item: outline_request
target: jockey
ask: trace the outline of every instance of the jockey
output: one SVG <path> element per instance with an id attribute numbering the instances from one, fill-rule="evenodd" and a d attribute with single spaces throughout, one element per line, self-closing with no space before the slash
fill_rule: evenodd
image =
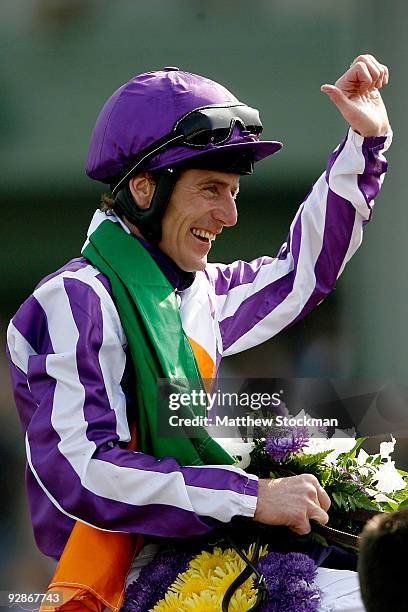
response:
<path id="1" fill-rule="evenodd" d="M 386 169 L 382 153 L 390 145 L 390 127 L 379 89 L 388 83 L 388 70 L 370 55 L 359 56 L 336 84 L 322 87 L 350 125 L 345 141 L 331 154 L 327 167 L 301 206 L 277 257 L 261 257 L 251 262 L 237 261 L 229 265 L 208 263 L 207 256 L 221 232 L 237 223 L 236 199 L 241 175 L 251 175 L 257 163 L 283 147 L 277 140 L 261 140 L 262 124 L 257 110 L 241 102 L 218 82 L 171 67 L 133 77 L 111 96 L 102 109 L 93 132 L 86 167 L 87 176 L 110 186 L 111 194 L 93 217 L 81 256 L 42 281 L 12 319 L 8 332 L 8 346 L 16 401 L 25 434 L 27 458 L 27 481 L 32 521 L 37 544 L 44 553 L 60 561 L 51 587 L 64 589 L 72 607 L 81 598 L 79 607 L 120 609 L 124 582 L 136 549 L 138 553 L 130 575 L 132 580 L 160 547 L 160 538 L 190 538 L 208 533 L 239 515 L 267 525 L 285 525 L 301 535 L 310 532 L 310 520 L 327 523 L 330 498 L 312 475 L 260 480 L 237 466 L 218 442 L 204 436 L 199 446 L 189 439 L 166 445 L 157 434 L 155 422 L 155 384 L 159 378 L 192 378 L 199 368 L 202 379 L 216 378 L 221 358 L 257 346 L 307 314 L 326 297 L 361 241 L 363 224 L 368 221 Z M 322 609 L 362 610 L 354 577 L 350 593 L 344 593 L 343 607 Z"/>

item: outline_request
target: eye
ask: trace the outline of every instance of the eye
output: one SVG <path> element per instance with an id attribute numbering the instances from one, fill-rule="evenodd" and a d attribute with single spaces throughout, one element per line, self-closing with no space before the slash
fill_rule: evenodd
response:
<path id="1" fill-rule="evenodd" d="M 215 195 L 218 194 L 218 188 L 216 185 L 212 184 L 204 187 L 204 190 L 209 192 Z"/>

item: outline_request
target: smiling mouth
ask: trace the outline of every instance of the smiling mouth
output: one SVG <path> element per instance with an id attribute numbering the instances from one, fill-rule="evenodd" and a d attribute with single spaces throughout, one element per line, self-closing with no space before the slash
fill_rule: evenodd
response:
<path id="1" fill-rule="evenodd" d="M 196 228 L 192 228 L 190 231 L 194 236 L 196 238 L 202 242 L 206 243 L 210 243 L 210 242 L 215 240 L 216 236 L 217 235 L 212 233 L 206 230 Z"/>

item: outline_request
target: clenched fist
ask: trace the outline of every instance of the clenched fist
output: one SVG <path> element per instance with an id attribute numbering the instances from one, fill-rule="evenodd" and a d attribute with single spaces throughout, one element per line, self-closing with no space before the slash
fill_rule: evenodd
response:
<path id="1" fill-rule="evenodd" d="M 287 526 L 300 535 L 309 533 L 311 529 L 309 520 L 313 519 L 322 524 L 326 524 L 329 518 L 327 512 L 331 504 L 330 498 L 319 483 L 316 477 L 310 474 L 304 474 L 296 476 L 274 479 L 260 479 L 257 505 L 254 520 L 269 525 L 276 525 Z"/>

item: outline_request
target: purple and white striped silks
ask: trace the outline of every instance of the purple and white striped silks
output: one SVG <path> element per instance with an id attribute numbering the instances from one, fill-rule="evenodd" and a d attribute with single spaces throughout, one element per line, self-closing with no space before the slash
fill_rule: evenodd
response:
<path id="1" fill-rule="evenodd" d="M 128 451 L 124 447 L 130 438 L 126 412 L 127 403 L 123 381 L 126 370 L 126 340 L 119 317 L 111 297 L 108 280 L 82 258 L 78 258 L 43 280 L 14 316 L 8 329 L 8 347 L 15 397 L 25 439 L 27 458 L 26 475 L 32 521 L 37 544 L 44 553 L 54 557 L 60 555 L 76 519 L 105 530 L 135 532 L 161 536 L 186 537 L 207 533 L 218 521 L 227 522 L 235 515 L 252 517 L 256 508 L 257 479 L 234 466 L 180 467 L 172 457 L 159 460 L 143 453 Z M 272 337 L 306 314 L 328 294 L 342 270 L 361 242 L 363 224 L 370 219 L 374 196 L 378 193 L 387 165 L 381 153 L 389 146 L 390 138 L 364 139 L 350 130 L 345 141 L 330 157 L 327 170 L 318 180 L 295 216 L 289 236 L 276 257 L 262 257 L 250 263 L 239 261 L 229 265 L 209 264 L 204 272 L 197 273 L 194 284 L 178 294 L 181 319 L 187 335 L 203 347 L 218 366 L 221 358 L 256 345 Z M 97 210 L 90 226 L 91 233 L 106 216 Z"/>

